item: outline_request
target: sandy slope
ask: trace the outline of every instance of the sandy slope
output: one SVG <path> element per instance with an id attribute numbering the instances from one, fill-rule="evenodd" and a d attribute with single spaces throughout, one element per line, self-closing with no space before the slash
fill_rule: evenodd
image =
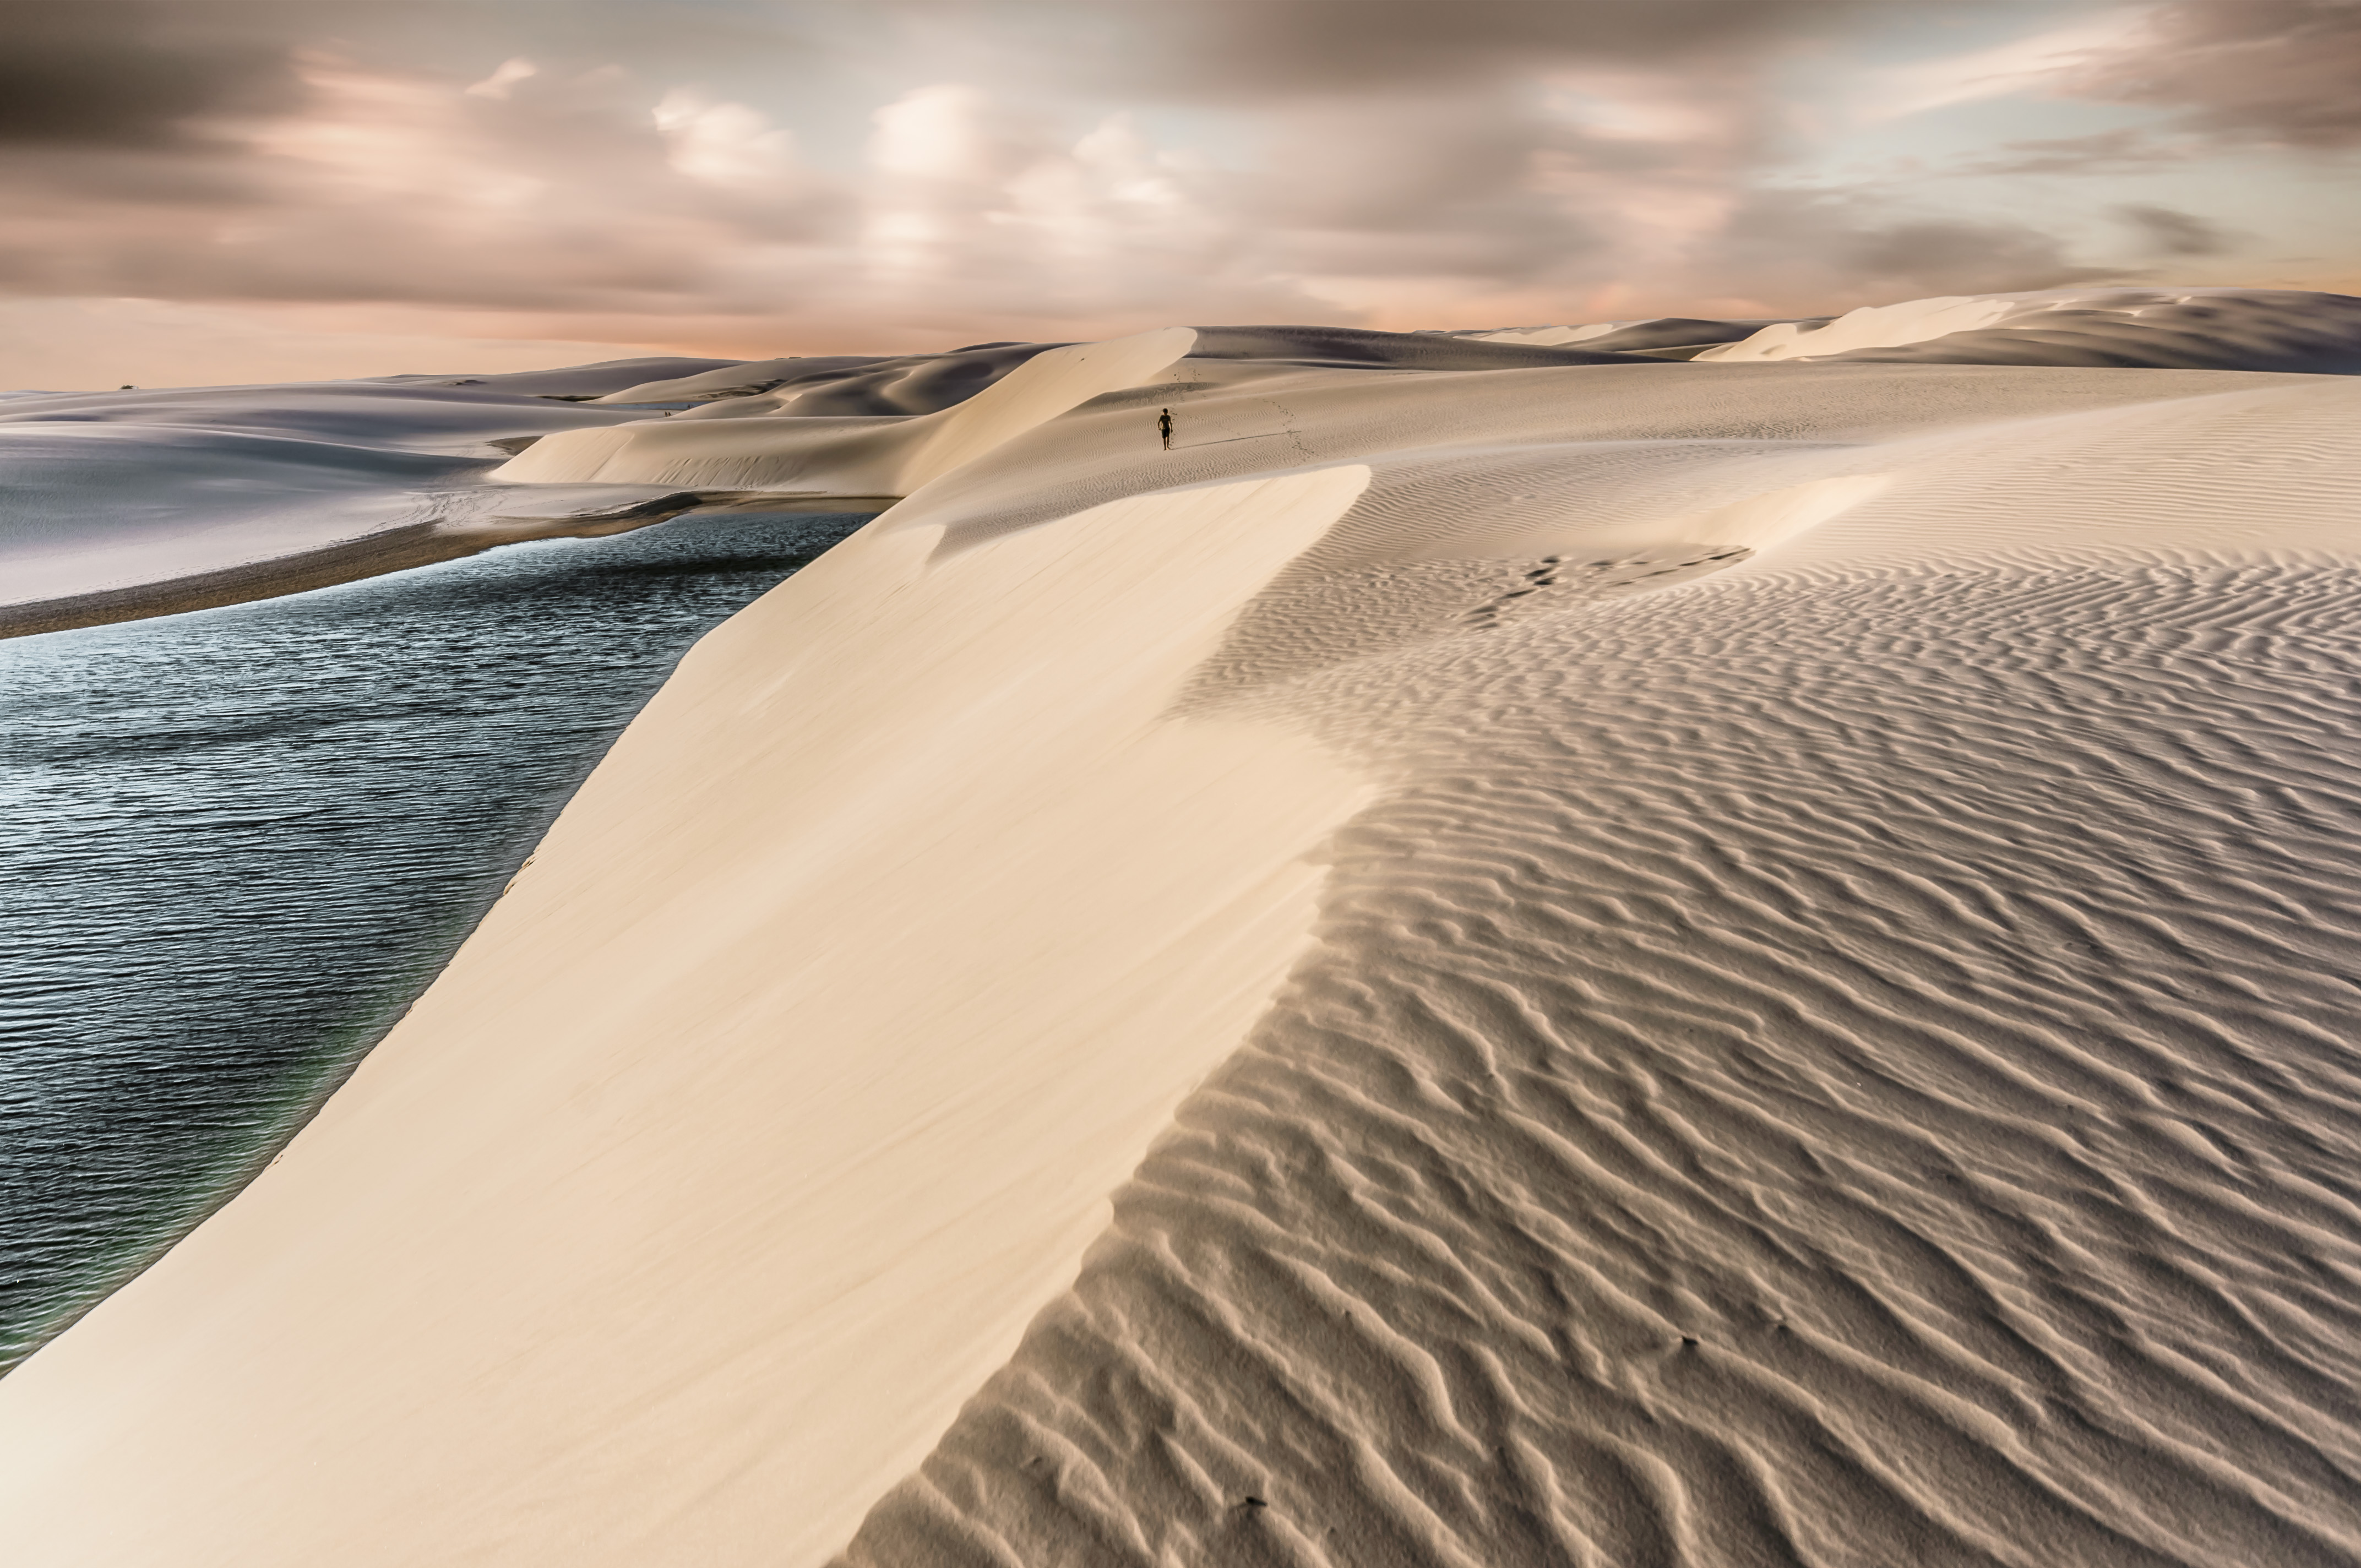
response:
<path id="1" fill-rule="evenodd" d="M 7 1380 L 8 1530 L 26 1562 L 399 1563 L 521 1561 L 713 1563 L 755 1542 L 813 1562 L 849 1535 L 883 1480 L 909 1468 L 1071 1271 L 1119 1182 L 1190 1086 L 1242 1039 L 1308 928 L 1319 872 L 1302 857 L 1367 797 L 1355 776 L 1285 730 L 1160 718 L 1241 600 L 1329 527 L 1367 479 L 1346 467 L 1119 503 L 930 565 L 933 528 L 861 537 L 703 643 L 599 772 L 449 971 L 285 1157 L 233 1206 L 70 1336 L 95 1363 L 60 1344 Z M 111 1522 L 38 1500 L 88 1465 L 142 1477 Z"/>
<path id="2" fill-rule="evenodd" d="M 1224 340 L 1210 328 L 1148 379 L 1003 422 L 884 520 L 706 641 L 609 759 L 451 970 L 260 1183 L 0 1387 L 0 1522 L 31 1564 L 849 1563 L 2333 1564 L 2361 1557 L 2360 1063 L 2349 1047 L 2361 936 L 2360 380 L 2294 373 L 1933 364 L 1549 360 L 1557 349 L 1437 337 L 1389 362 L 1364 339 Z"/>

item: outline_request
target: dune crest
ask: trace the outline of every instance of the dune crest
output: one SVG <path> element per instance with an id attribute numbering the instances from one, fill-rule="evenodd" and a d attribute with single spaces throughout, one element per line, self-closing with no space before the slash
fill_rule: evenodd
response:
<path id="1" fill-rule="evenodd" d="M 1036 355 L 970 398 L 935 413 L 913 416 L 766 419 L 720 404 L 708 411 L 734 417 L 651 421 L 546 437 L 495 472 L 494 479 L 526 483 L 582 482 L 638 483 L 862 496 L 906 496 L 937 477 L 1104 392 L 1139 385 L 1187 354 L 1198 335 L 1189 328 L 1168 328 L 1104 343 L 1073 345 Z"/>

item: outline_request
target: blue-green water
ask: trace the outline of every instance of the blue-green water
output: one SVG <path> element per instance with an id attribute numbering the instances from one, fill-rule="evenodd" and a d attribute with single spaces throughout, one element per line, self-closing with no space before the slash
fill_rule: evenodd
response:
<path id="1" fill-rule="evenodd" d="M 547 541 L 290 598 L 0 642 L 0 1368 L 11 1364 L 168 1246 L 265 1161 L 445 962 L 590 768 L 696 639 L 866 520 L 863 516 L 690 517 L 605 540 Z"/>

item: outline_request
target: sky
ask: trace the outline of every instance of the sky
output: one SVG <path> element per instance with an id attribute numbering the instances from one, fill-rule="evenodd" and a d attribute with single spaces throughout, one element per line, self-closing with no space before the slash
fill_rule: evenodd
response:
<path id="1" fill-rule="evenodd" d="M 157 385 L 518 368 L 654 352 L 732 357 L 940 349 L 981 341 L 1092 339 L 1171 323 L 1323 323 L 1394 329 L 1491 327 L 1686 315 L 1809 315 L 1926 296 L 2109 284 L 2237 284 L 2361 292 L 2361 0 L 0 0 L 0 388 Z"/>

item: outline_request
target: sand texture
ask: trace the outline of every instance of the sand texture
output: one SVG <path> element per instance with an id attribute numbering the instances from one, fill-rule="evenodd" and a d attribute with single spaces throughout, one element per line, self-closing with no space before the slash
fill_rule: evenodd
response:
<path id="1" fill-rule="evenodd" d="M 1644 356 L 1692 322 L 1563 344 L 1216 327 L 1033 353 L 934 414 L 674 419 L 547 436 L 543 479 L 592 485 L 577 464 L 770 478 L 836 441 L 841 474 L 919 476 L 900 505 L 705 640 L 617 746 L 450 969 L 271 1169 L 183 1244 L 0 1384 L 0 1530 L 34 1568 L 754 1564 L 1766 1567 L 2343 1564 L 2361 1560 L 2361 1057 L 2353 1045 L 2361 906 L 2361 379 L 2268 369 Z M 1931 301 L 1887 321 L 1888 349 L 2015 328 Z M 2210 353 L 2268 358 L 2252 299 L 2224 305 Z M 2314 295 L 2313 340 L 2361 302 Z"/>
<path id="2" fill-rule="evenodd" d="M 1316 945 L 1248 1046 L 1190 1102 L 1116 1206 L 1078 1282 L 853 1542 L 849 1563 L 2349 1563 L 2361 1550 L 2361 1309 L 2353 961 L 2361 927 L 2353 544 L 2361 388 L 2337 382 L 2250 392 L 1963 441 L 1788 544 L 1679 587 L 1589 588 L 1607 553 L 1565 540 L 1497 620 L 1471 621 L 1474 576 L 1432 577 L 1424 629 L 1403 569 L 1298 589 L 1288 622 L 1392 620 L 1397 645 L 1325 664 L 1305 638 L 1236 650 L 1226 680 L 1289 672 L 1262 695 L 1390 782 L 1338 844 Z"/>

